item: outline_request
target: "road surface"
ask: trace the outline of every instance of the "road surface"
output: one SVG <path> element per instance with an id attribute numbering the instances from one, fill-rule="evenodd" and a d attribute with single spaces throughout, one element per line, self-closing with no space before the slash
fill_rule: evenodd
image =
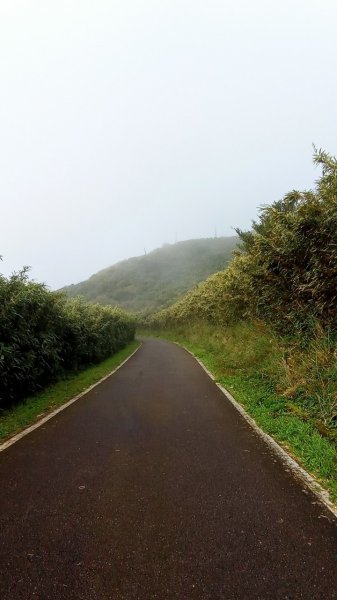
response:
<path id="1" fill-rule="evenodd" d="M 194 359 L 181 348 L 167 342 L 148 339 L 136 354 L 116 373 L 77 402 L 0 454 L 0 600 L 195 600 L 254 600 L 337 599 L 337 528 L 335 519 L 286 469 L 231 405 Z"/>

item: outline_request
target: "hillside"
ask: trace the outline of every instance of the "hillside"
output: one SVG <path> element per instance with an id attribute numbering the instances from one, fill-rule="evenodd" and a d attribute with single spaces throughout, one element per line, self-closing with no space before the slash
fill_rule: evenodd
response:
<path id="1" fill-rule="evenodd" d="M 85 281 L 62 289 L 71 297 L 81 295 L 88 301 L 121 306 L 126 309 L 133 311 L 149 312 L 169 305 L 187 291 L 210 275 L 224 268 L 231 259 L 231 254 L 236 245 L 238 237 L 227 237 L 187 240 L 170 245 L 168 244 L 143 256 L 131 258 L 109 267 L 93 275 Z"/>

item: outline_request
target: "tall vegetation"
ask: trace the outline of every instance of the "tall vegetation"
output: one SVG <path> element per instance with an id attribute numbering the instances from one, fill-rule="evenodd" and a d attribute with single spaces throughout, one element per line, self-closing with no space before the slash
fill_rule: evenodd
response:
<path id="1" fill-rule="evenodd" d="M 6 407 L 33 393 L 61 377 L 68 371 L 77 370 L 110 356 L 129 342 L 134 337 L 135 325 L 133 318 L 120 310 L 111 307 L 87 304 L 78 299 L 70 300 L 62 293 L 48 291 L 44 285 L 29 280 L 26 269 L 8 278 L 0 275 L 0 408 Z"/>
<path id="2" fill-rule="evenodd" d="M 200 318 L 217 323 L 229 323 L 248 318 L 258 318 L 270 323 L 280 331 L 304 333 L 319 325 L 332 331 L 337 330 L 337 160 L 325 152 L 319 151 L 314 154 L 314 162 L 322 166 L 322 174 L 313 191 L 291 191 L 283 199 L 261 209 L 259 219 L 248 233 L 238 230 L 242 246 L 227 269 L 211 277 L 191 291 L 179 302 L 154 316 L 153 321 L 162 324 Z"/>

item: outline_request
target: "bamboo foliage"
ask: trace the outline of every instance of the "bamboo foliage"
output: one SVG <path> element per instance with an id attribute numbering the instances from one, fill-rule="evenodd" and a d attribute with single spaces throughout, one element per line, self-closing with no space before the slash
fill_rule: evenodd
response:
<path id="1" fill-rule="evenodd" d="M 67 372 L 79 369 L 108 357 L 124 346 L 134 337 L 135 329 L 134 319 L 121 310 L 109 306 L 91 305 L 78 299 L 68 300 L 64 294 L 50 291 L 42 284 L 29 281 L 27 270 L 25 269 L 7 279 L 0 275 L 0 408 L 6 407 L 33 393 L 61 377 Z"/>
<path id="2" fill-rule="evenodd" d="M 148 320 L 148 325 L 165 326 L 200 318 L 214 323 L 230 323 L 249 318 L 256 318 L 264 320 L 283 332 L 304 334 L 318 325 L 336 332 L 337 326 L 337 160 L 325 152 L 315 150 L 314 162 L 322 167 L 322 174 L 313 191 L 291 191 L 283 199 L 261 209 L 258 221 L 253 223 L 252 230 L 248 232 L 237 231 L 241 239 L 241 247 L 227 269 L 211 277 L 188 293 L 183 299 L 167 309 L 156 314 Z"/>

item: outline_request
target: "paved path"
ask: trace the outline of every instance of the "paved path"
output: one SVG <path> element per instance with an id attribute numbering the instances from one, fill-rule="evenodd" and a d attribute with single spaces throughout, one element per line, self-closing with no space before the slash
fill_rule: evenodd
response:
<path id="1" fill-rule="evenodd" d="M 162 341 L 146 341 L 141 349 L 118 372 L 69 408 L 0 454 L 0 600 L 109 600 L 220 600 L 337 599 L 337 526 L 331 516 L 285 469 L 239 415 L 192 357 L 182 349 Z"/>

